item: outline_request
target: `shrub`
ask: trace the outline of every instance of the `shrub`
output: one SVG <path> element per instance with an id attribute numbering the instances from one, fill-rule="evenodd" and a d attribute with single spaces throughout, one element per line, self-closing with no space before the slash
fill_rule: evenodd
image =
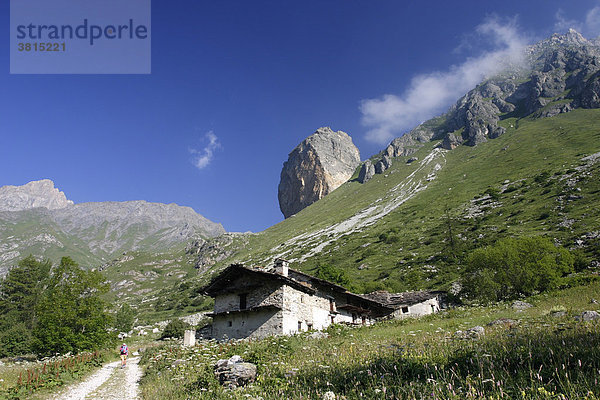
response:
<path id="1" fill-rule="evenodd" d="M 550 172 L 546 171 L 543 172 L 539 174 L 540 175 L 535 176 L 534 181 L 539 184 L 543 184 L 544 183 L 548 180 L 550 176 Z"/>
<path id="2" fill-rule="evenodd" d="M 468 297 L 485 301 L 507 300 L 530 295 L 557 287 L 562 277 L 573 271 L 574 261 L 573 255 L 567 249 L 555 247 L 549 239 L 536 237 L 532 238 L 505 238 L 493 245 L 475 250 L 468 256 L 463 291 Z"/>
<path id="3" fill-rule="evenodd" d="M 488 188 L 484 193 L 488 195 L 494 200 L 499 200 L 501 197 L 500 191 L 498 189 L 494 188 Z"/>
<path id="4" fill-rule="evenodd" d="M 351 282 L 344 270 L 330 265 L 322 265 L 317 268 L 315 276 L 318 278 L 322 279 L 341 285 L 347 285 Z"/>
<path id="5" fill-rule="evenodd" d="M 134 312 L 130 306 L 125 302 L 117 312 L 115 318 L 115 327 L 121 332 L 129 332 L 133 325 L 135 316 Z"/>
<path id="6" fill-rule="evenodd" d="M 30 329 L 28 329 L 24 323 L 18 323 L 5 330 L 0 333 L 0 357 L 3 357 L 28 354 L 32 352 L 32 338 Z"/>
<path id="7" fill-rule="evenodd" d="M 187 330 L 190 326 L 189 324 L 179 319 L 174 319 L 168 323 L 163 332 L 160 339 L 173 338 L 183 338 L 186 328 Z"/>

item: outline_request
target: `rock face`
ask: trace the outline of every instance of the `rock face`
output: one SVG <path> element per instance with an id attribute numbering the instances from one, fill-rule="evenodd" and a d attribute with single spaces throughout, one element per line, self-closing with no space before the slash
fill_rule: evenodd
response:
<path id="1" fill-rule="evenodd" d="M 365 183 L 371 179 L 374 175 L 375 173 L 375 169 L 371 161 L 370 160 L 366 160 L 362 166 L 360 172 L 359 171 L 358 181 L 361 183 Z"/>
<path id="2" fill-rule="evenodd" d="M 21 186 L 6 186 L 0 187 L 0 211 L 19 211 L 34 208 L 42 207 L 52 210 L 64 208 L 74 204 L 72 201 L 68 200 L 63 192 L 54 187 L 54 182 L 48 179 L 33 181 Z"/>
<path id="3" fill-rule="evenodd" d="M 304 208 L 322 198 L 348 180 L 360 163 L 360 154 L 349 135 L 341 131 L 336 132 L 327 127 L 319 129 L 312 135 L 299 144 L 289 155 L 288 160 L 284 163 L 278 190 L 279 206 L 286 219 Z"/>
<path id="4" fill-rule="evenodd" d="M 600 108 L 600 49 L 599 40 L 589 41 L 572 29 L 563 35 L 555 34 L 549 38 L 526 48 L 523 55 L 524 61 L 523 65 L 517 65 L 493 77 L 487 79 L 460 99 L 443 115 L 426 122 L 399 138 L 394 139 L 382 153 L 391 157 L 409 156 L 429 140 L 442 140 L 442 148 L 451 150 L 461 145 L 475 146 L 504 134 L 507 129 L 500 124 L 502 119 L 513 117 L 518 118 L 529 116 L 536 118 L 545 118 L 568 112 L 576 108 Z"/>

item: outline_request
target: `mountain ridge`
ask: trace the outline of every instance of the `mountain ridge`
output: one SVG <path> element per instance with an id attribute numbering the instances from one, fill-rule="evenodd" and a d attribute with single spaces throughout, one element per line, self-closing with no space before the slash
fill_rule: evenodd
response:
<path id="1" fill-rule="evenodd" d="M 149 202 L 142 200 L 119 202 L 91 202 L 75 204 L 56 188 L 51 180 L 34 181 L 22 186 L 5 186 L 0 189 L 0 231 L 4 239 L 0 243 L 0 272 L 4 273 L 18 258 L 26 256 L 29 252 L 41 256 L 47 256 L 72 251 L 76 260 L 87 265 L 97 266 L 125 252 L 141 250 L 152 251 L 166 250 L 174 246 L 185 246 L 188 240 L 199 237 L 209 237 L 218 236 L 226 231 L 221 224 L 212 222 L 190 208 L 173 203 L 167 204 Z"/>
<path id="2" fill-rule="evenodd" d="M 563 35 L 555 34 L 548 38 L 525 48 L 524 55 L 527 63 L 523 66 L 517 66 L 486 79 L 455 102 L 448 111 L 423 123 L 392 141 L 376 158 L 384 156 L 394 157 L 411 155 L 426 142 L 433 140 L 443 140 L 442 147 L 451 150 L 460 145 L 475 146 L 490 139 L 494 139 L 506 132 L 506 128 L 497 123 L 501 120 L 511 118 L 522 117 L 536 113 L 541 117 L 547 117 L 570 111 L 576 108 L 600 108 L 600 48 L 597 41 L 589 41 L 576 31 L 571 29 Z"/>

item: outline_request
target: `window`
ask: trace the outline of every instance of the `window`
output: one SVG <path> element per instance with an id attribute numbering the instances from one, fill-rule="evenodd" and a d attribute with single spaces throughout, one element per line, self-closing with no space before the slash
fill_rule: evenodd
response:
<path id="1" fill-rule="evenodd" d="M 362 316 L 362 324 L 365 325 L 366 323 L 366 316 Z"/>
<path id="2" fill-rule="evenodd" d="M 335 322 L 335 316 L 332 315 L 331 318 L 331 324 L 334 324 Z"/>
<path id="3" fill-rule="evenodd" d="M 436 309 L 435 304 L 434 306 L 432 303 L 431 308 L 432 313 L 435 313 Z"/>
<path id="4" fill-rule="evenodd" d="M 298 331 L 301 332 L 302 330 L 302 322 L 300 321 L 298 321 Z"/>
<path id="5" fill-rule="evenodd" d="M 307 328 L 309 331 L 313 329 L 313 324 L 311 323 L 307 323 Z"/>
<path id="6" fill-rule="evenodd" d="M 404 307 L 403 306 L 401 310 L 403 314 L 404 314 L 409 312 L 409 307 L 407 306 Z"/>
<path id="7" fill-rule="evenodd" d="M 329 300 L 330 306 L 330 312 L 334 312 L 335 310 L 335 303 L 333 299 L 331 299 Z"/>
<path id="8" fill-rule="evenodd" d="M 301 303 L 304 303 L 304 297 L 305 296 L 301 295 L 300 300 Z"/>
<path id="9" fill-rule="evenodd" d="M 239 295 L 240 303 L 239 301 L 239 306 L 240 310 L 245 310 L 247 307 L 247 294 L 245 293 Z"/>
<path id="10" fill-rule="evenodd" d="M 357 315 L 354 313 L 352 313 L 352 322 L 355 323 L 357 319 Z"/>
<path id="11" fill-rule="evenodd" d="M 232 321 L 228 321 L 228 327 L 232 327 Z"/>

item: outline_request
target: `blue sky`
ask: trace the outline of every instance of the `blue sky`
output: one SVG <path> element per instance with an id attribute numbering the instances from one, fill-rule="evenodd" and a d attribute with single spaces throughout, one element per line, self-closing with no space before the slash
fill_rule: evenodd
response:
<path id="1" fill-rule="evenodd" d="M 280 170 L 291 149 L 322 125 L 351 134 L 364 159 L 384 148 L 389 139 L 445 109 L 471 86 L 498 56 L 572 26 L 591 38 L 600 34 L 600 1 L 417 1 L 242 1 L 152 0 L 152 73 L 148 75 L 9 75 L 9 1 L 0 3 L 0 21 L 6 39 L 0 42 L 0 137 L 0 185 L 21 185 L 32 180 L 49 178 L 75 202 L 142 200 L 187 205 L 231 231 L 260 231 L 283 219 L 276 201 Z"/>

